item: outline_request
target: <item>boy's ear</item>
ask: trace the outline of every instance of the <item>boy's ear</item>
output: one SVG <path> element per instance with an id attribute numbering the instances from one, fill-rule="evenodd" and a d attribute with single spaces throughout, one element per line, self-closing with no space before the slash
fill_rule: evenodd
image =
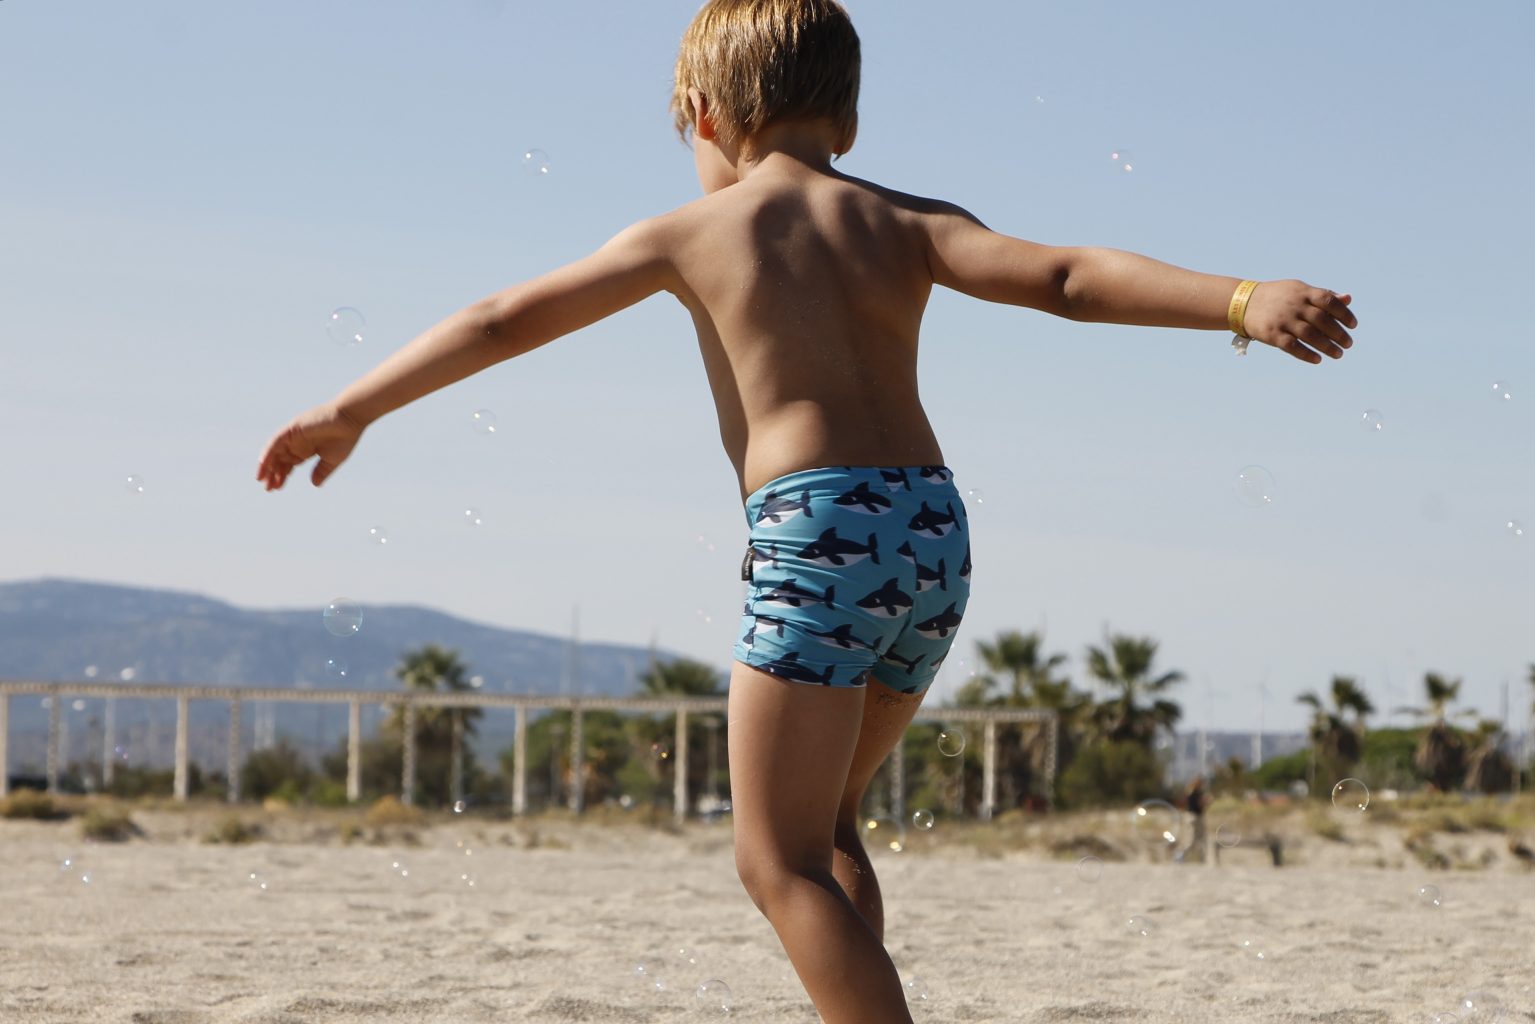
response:
<path id="1" fill-rule="evenodd" d="M 694 134 L 699 138 L 706 140 L 713 140 L 717 135 L 709 113 L 708 99 L 697 88 L 689 88 L 688 93 L 688 99 L 693 111 Z"/>

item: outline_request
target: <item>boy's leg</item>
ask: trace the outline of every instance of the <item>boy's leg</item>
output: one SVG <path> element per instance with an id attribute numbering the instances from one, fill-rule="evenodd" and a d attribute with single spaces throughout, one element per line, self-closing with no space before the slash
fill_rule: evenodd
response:
<path id="1" fill-rule="evenodd" d="M 865 688 L 861 725 L 848 777 L 837 812 L 833 869 L 837 880 L 876 935 L 883 941 L 884 929 L 882 897 L 875 871 L 862 842 L 863 820 L 860 810 L 862 798 L 874 775 L 901 739 L 920 706 L 926 691 L 915 695 L 903 694 L 880 683 L 871 676 Z"/>
<path id="2" fill-rule="evenodd" d="M 865 691 L 861 688 L 824 686 L 786 681 L 738 662 L 733 666 L 729 692 L 729 756 L 736 865 L 750 897 L 769 920 L 825 1024 L 909 1024 L 911 1020 L 898 975 L 879 938 L 847 896 L 832 871 L 836 824 L 864 713 Z"/>

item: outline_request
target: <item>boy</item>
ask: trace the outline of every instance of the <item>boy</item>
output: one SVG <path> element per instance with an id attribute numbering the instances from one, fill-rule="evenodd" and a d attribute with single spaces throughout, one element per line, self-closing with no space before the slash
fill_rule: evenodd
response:
<path id="1" fill-rule="evenodd" d="M 271 441 L 257 473 L 269 490 L 282 487 L 295 467 L 316 455 L 315 486 L 335 472 L 371 421 L 423 395 L 600 320 L 664 289 L 676 296 L 694 320 L 726 450 L 735 468 L 751 537 L 742 575 L 752 583 L 729 686 L 729 758 L 738 874 L 769 921 L 826 1024 L 910 1022 L 899 977 L 883 946 L 882 899 L 858 831 L 858 803 L 873 774 L 908 726 L 955 636 L 969 589 L 970 553 L 963 506 L 917 395 L 918 324 L 933 285 L 1079 320 L 1212 330 L 1226 327 L 1314 364 L 1351 346 L 1349 298 L 1293 280 L 1262 283 L 1203 275 L 1111 249 L 1049 247 L 994 233 L 957 206 L 902 194 L 841 174 L 830 165 L 855 142 L 860 59 L 859 37 L 836 0 L 711 0 L 687 29 L 677 63 L 673 111 L 684 140 L 691 134 L 703 199 L 629 228 L 585 259 L 479 301 L 426 332 L 332 401 L 298 417 Z"/>

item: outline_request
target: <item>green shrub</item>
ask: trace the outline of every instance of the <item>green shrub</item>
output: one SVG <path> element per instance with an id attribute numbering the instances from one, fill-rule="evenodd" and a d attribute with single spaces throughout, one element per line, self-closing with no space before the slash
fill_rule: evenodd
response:
<path id="1" fill-rule="evenodd" d="M 97 806 L 89 809 L 81 820 L 80 830 L 83 838 L 103 842 L 121 842 L 142 834 L 142 830 L 133 822 L 129 814 L 120 808 L 103 806 Z"/>
<path id="2" fill-rule="evenodd" d="M 1108 804 L 1123 804 L 1161 795 L 1164 791 L 1163 766 L 1152 751 L 1139 743 L 1123 741 L 1084 745 L 1060 776 L 1059 785 L 1062 801 L 1066 806 L 1075 808 Z"/>
<path id="3" fill-rule="evenodd" d="M 312 803 L 321 807 L 346 807 L 349 803 L 345 783 L 322 777 L 317 777 L 311 786 L 309 796 Z"/>
<path id="4" fill-rule="evenodd" d="M 245 761 L 241 770 L 242 788 L 248 797 L 259 802 L 270 796 L 275 796 L 291 803 L 300 801 L 311 784 L 313 773 L 301 754 L 287 737 L 281 737 L 274 746 L 252 751 Z"/>
<path id="5" fill-rule="evenodd" d="M 1311 753 L 1307 748 L 1284 755 L 1268 759 L 1249 775 L 1252 784 L 1260 790 L 1285 791 L 1296 781 L 1306 782 L 1310 773 Z"/>
<path id="6" fill-rule="evenodd" d="M 30 788 L 24 788 L 16 791 L 0 801 L 0 818 L 15 819 L 53 820 L 66 817 L 66 813 L 56 806 L 50 795 Z"/>

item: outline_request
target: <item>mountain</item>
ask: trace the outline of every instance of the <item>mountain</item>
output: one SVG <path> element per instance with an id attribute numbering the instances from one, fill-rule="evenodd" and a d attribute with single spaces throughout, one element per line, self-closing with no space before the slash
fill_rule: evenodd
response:
<path id="1" fill-rule="evenodd" d="M 0 584 L 0 679 L 112 681 L 127 676 L 137 682 L 308 689 L 400 690 L 392 672 L 403 652 L 432 642 L 458 651 L 471 675 L 483 677 L 485 692 L 630 696 L 653 655 L 648 648 L 584 642 L 574 651 L 566 638 L 482 625 L 426 608 L 403 605 L 362 605 L 363 622 L 357 634 L 340 639 L 325 631 L 321 609 L 257 611 L 191 593 L 51 579 Z M 45 730 L 47 713 L 36 699 L 12 700 L 12 734 Z M 316 733 L 317 709 L 281 703 L 275 708 L 277 730 Z M 122 700 L 115 712 L 119 729 L 167 712 L 148 702 Z M 194 701 L 192 723 L 209 727 L 228 712 Z M 345 708 L 330 710 L 339 726 L 344 729 Z"/>

